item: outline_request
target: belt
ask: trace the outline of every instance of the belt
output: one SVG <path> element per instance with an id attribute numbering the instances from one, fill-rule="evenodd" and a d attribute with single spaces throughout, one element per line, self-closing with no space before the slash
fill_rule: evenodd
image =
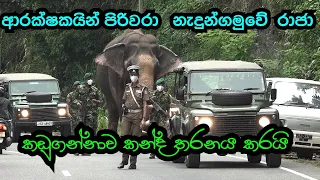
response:
<path id="1" fill-rule="evenodd" d="M 142 109 L 133 109 L 135 110 L 131 109 L 128 109 L 128 112 L 133 113 L 137 113 L 142 111 Z"/>

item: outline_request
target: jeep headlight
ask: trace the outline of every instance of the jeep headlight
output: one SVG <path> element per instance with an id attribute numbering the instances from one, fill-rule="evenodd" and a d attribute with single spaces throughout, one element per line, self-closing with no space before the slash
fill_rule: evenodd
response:
<path id="1" fill-rule="evenodd" d="M 210 129 L 213 125 L 213 117 L 202 116 L 202 117 L 197 116 L 196 115 L 195 120 L 199 126 L 199 124 L 207 124 L 209 127 Z"/>
<path id="2" fill-rule="evenodd" d="M 58 115 L 60 116 L 64 116 L 68 113 L 67 112 L 66 108 L 59 108 L 58 111 Z"/>
<path id="3" fill-rule="evenodd" d="M 170 113 L 170 117 L 171 117 L 176 114 L 179 114 L 180 113 L 180 109 L 176 107 L 172 108 L 170 108 L 169 113 Z"/>
<path id="4" fill-rule="evenodd" d="M 28 118 L 30 114 L 29 115 L 29 110 L 25 109 L 19 110 L 21 109 L 17 110 L 21 112 L 19 112 L 19 117 L 24 118 Z"/>
<path id="5" fill-rule="evenodd" d="M 259 125 L 262 127 L 264 127 L 270 124 L 271 123 L 270 118 L 266 116 L 261 116 L 263 117 L 260 117 L 259 121 Z"/>

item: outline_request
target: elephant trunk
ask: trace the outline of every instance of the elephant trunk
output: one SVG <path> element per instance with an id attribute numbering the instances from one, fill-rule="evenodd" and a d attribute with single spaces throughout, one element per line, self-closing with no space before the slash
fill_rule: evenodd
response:
<path id="1" fill-rule="evenodd" d="M 152 56 L 144 54 L 143 54 L 139 56 L 138 55 L 138 60 L 137 65 L 140 66 L 141 69 L 139 75 L 139 82 L 144 85 L 150 90 L 152 90 L 154 86 L 154 66 L 155 68 L 154 62 Z"/>

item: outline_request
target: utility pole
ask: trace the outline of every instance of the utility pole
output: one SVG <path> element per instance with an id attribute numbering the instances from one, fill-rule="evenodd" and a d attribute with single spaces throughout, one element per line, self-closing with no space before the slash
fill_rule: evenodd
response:
<path id="1" fill-rule="evenodd" d="M 142 0 L 138 0 L 139 4 L 139 12 L 142 13 L 143 13 L 143 4 Z"/>

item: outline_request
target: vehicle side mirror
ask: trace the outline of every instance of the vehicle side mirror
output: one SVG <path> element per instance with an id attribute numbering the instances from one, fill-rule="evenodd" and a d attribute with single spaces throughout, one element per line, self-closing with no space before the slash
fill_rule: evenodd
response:
<path id="1" fill-rule="evenodd" d="M 276 100 L 277 96 L 277 89 L 271 89 L 271 100 L 274 101 Z"/>
<path id="2" fill-rule="evenodd" d="M 179 100 L 184 100 L 184 89 L 177 89 L 176 92 L 176 99 Z"/>

